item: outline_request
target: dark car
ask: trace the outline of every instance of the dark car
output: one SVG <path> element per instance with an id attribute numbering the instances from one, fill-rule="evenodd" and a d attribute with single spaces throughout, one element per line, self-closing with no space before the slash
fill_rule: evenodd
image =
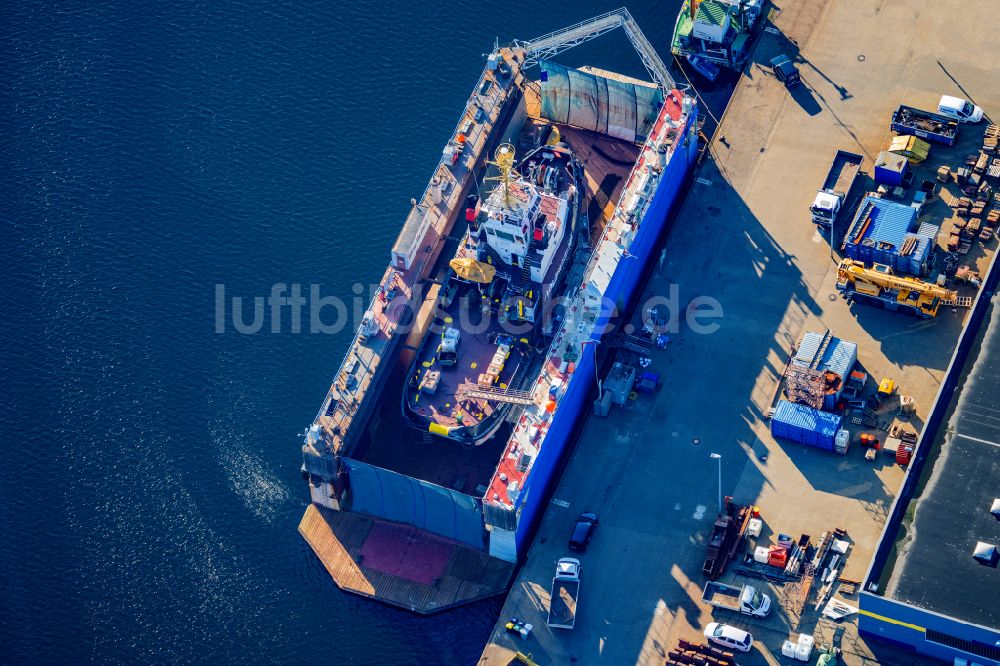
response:
<path id="1" fill-rule="evenodd" d="M 577 519 L 569 544 L 570 551 L 585 552 L 599 521 L 597 515 L 593 513 L 582 513 Z"/>
<path id="2" fill-rule="evenodd" d="M 800 83 L 800 75 L 798 70 L 789 58 L 785 55 L 779 55 L 770 61 L 773 71 L 777 79 L 783 82 L 786 88 L 790 88 Z"/>

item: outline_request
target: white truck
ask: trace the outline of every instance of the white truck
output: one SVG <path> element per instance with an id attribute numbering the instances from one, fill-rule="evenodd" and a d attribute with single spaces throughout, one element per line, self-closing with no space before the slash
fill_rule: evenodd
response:
<path id="1" fill-rule="evenodd" d="M 861 155 L 842 150 L 838 150 L 832 165 L 821 188 L 817 193 L 813 203 L 810 208 L 813 223 L 825 228 L 830 228 L 842 210 L 860 170 L 863 159 Z"/>
<path id="2" fill-rule="evenodd" d="M 702 597 L 703 601 L 715 607 L 734 611 L 755 617 L 766 617 L 771 609 L 771 600 L 769 596 L 750 585 L 746 585 L 741 588 L 710 581 L 704 587 Z"/>
<path id="3" fill-rule="evenodd" d="M 547 622 L 549 627 L 556 628 L 572 629 L 575 624 L 577 603 L 579 595 L 581 565 L 578 559 L 572 558 L 563 558 L 558 561 L 555 576 L 552 583 L 550 598 L 550 605 Z"/>

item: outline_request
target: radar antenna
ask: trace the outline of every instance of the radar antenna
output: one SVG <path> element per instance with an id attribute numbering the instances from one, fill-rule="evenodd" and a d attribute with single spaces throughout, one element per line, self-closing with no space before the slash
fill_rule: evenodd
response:
<path id="1" fill-rule="evenodd" d="M 510 208 L 512 203 L 510 188 L 510 184 L 521 177 L 514 169 L 514 165 L 515 153 L 513 145 L 509 143 L 504 143 L 497 148 L 494 157 L 494 161 L 487 161 L 487 164 L 497 167 L 500 175 L 487 177 L 485 180 L 492 181 L 499 181 L 503 189 L 503 195 L 505 206 Z"/>

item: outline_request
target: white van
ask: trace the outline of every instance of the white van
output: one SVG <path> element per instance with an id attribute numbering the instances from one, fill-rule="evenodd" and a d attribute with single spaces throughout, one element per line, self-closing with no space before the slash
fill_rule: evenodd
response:
<path id="1" fill-rule="evenodd" d="M 704 631 L 704 635 L 707 640 L 720 646 L 744 652 L 749 652 L 753 642 L 753 637 L 750 633 L 729 625 L 713 622 L 708 625 Z"/>
<path id="2" fill-rule="evenodd" d="M 946 95 L 941 97 L 937 110 L 937 113 L 962 122 L 976 123 L 982 120 L 984 113 L 981 108 L 961 98 Z"/>

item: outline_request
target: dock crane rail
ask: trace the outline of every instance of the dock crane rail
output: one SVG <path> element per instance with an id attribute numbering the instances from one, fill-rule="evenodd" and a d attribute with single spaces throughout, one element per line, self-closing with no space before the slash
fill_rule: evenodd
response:
<path id="1" fill-rule="evenodd" d="M 514 46 L 524 50 L 526 55 L 525 66 L 537 64 L 540 60 L 550 58 L 573 47 L 591 40 L 620 27 L 623 28 L 645 67 L 658 86 L 667 91 L 678 87 L 666 66 L 627 9 L 622 7 L 593 18 L 531 40 L 514 42 Z"/>

